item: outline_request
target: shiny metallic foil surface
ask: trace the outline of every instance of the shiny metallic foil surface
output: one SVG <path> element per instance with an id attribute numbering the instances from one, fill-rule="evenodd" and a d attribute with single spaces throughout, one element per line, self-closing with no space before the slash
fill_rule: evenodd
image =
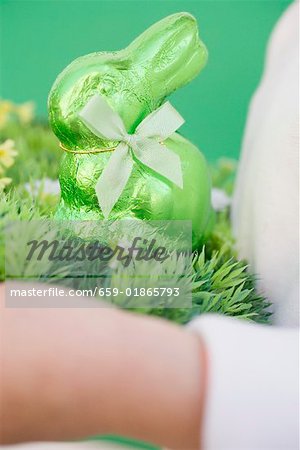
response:
<path id="1" fill-rule="evenodd" d="M 199 38 L 196 20 L 188 13 L 179 13 L 168 17 L 153 25 L 135 40 L 125 49 L 118 52 L 97 52 L 76 59 L 59 75 L 50 92 L 48 106 L 51 127 L 63 146 L 72 150 L 85 150 L 87 154 L 64 153 L 60 171 L 61 201 L 56 214 L 57 218 L 63 220 L 85 220 L 104 219 L 95 192 L 95 185 L 111 154 L 110 152 L 91 154 L 90 149 L 104 148 L 116 146 L 118 142 L 110 142 L 94 135 L 79 118 L 78 113 L 92 96 L 98 93 L 104 96 L 113 109 L 119 113 L 129 133 L 133 133 L 138 124 L 151 112 L 161 105 L 172 92 L 191 81 L 203 68 L 207 59 L 207 50 Z M 176 132 L 172 137 L 165 141 L 165 145 L 180 156 L 182 167 L 184 188 L 181 189 L 137 161 L 126 187 L 110 215 L 110 219 L 138 218 L 144 220 L 191 220 L 193 225 L 193 247 L 197 247 L 202 241 L 212 220 L 212 213 L 210 201 L 211 184 L 206 162 L 201 152 L 191 143 Z"/>

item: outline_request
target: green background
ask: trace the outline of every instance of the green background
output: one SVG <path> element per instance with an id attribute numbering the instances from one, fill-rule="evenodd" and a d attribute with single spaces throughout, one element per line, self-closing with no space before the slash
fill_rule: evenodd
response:
<path id="1" fill-rule="evenodd" d="M 95 51 L 120 49 L 125 46 L 148 26 L 167 15 L 181 11 L 188 11 L 197 17 L 201 36 L 209 49 L 209 62 L 201 74 L 192 83 L 172 95 L 172 102 L 186 119 L 186 123 L 182 129 L 183 134 L 199 146 L 210 161 L 220 156 L 237 157 L 239 153 L 249 100 L 260 78 L 263 66 L 264 54 L 269 35 L 277 19 L 291 1 L 285 0 L 254 0 L 250 1 L 206 0 L 183 1 L 165 0 L 114 1 L 110 0 L 95 1 L 50 0 L 46 1 L 8 0 L 1 0 L 1 79 L 0 96 L 18 102 L 32 100 L 36 102 L 38 115 L 46 117 L 47 94 L 58 73 L 76 57 Z"/>
<path id="2" fill-rule="evenodd" d="M 262 73 L 264 56 L 268 37 L 276 21 L 290 2 L 289 0 L 204 0 L 185 1 L 163 0 L 104 0 L 100 1 L 66 0 L 0 0 L 0 54 L 1 58 L 0 73 L 0 96 L 18 102 L 35 101 L 38 116 L 46 117 L 47 96 L 53 82 L 61 70 L 76 57 L 95 51 L 116 50 L 125 46 L 148 26 L 167 15 L 181 11 L 187 11 L 195 15 L 198 20 L 201 36 L 209 51 L 209 64 L 196 80 L 172 96 L 172 102 L 186 119 L 183 131 L 186 136 L 197 144 L 211 161 L 221 156 L 238 157 L 249 101 Z M 128 443 L 129 449 L 134 447 L 133 442 L 122 439 L 110 438 L 115 442 Z M 136 448 L 154 448 L 140 444 L 136 444 Z"/>

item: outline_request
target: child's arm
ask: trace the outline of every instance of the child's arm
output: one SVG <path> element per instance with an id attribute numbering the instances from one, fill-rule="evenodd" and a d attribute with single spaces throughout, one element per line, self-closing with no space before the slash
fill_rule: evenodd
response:
<path id="1" fill-rule="evenodd" d="M 3 302 L 4 289 L 2 285 L 1 338 L 1 443 L 34 440 L 56 440 L 75 439 L 102 433 L 112 433 L 130 436 L 174 448 L 198 448 L 203 401 L 204 371 L 204 352 L 201 340 L 180 328 L 161 320 L 131 314 L 113 309 L 96 307 L 92 300 L 85 299 L 81 309 L 5 309 Z"/>

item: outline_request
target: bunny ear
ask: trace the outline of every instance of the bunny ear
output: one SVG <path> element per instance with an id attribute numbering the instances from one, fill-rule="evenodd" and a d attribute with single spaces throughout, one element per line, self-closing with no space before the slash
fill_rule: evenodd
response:
<path id="1" fill-rule="evenodd" d="M 207 50 L 203 42 L 199 39 L 197 23 L 195 18 L 191 15 L 187 13 L 177 13 L 157 22 L 136 39 L 128 48 L 132 55 L 135 66 L 142 64 L 147 72 L 147 78 L 150 82 L 154 96 L 161 97 L 163 91 L 165 97 L 178 88 L 184 85 L 193 79 L 201 70 L 205 65 L 207 61 Z M 153 72 L 153 80 L 150 79 Z"/>

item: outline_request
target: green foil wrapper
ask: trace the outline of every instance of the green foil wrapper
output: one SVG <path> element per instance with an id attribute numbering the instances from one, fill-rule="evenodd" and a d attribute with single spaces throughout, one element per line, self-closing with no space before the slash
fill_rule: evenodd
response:
<path id="1" fill-rule="evenodd" d="M 57 219 L 76 220 L 104 219 L 95 192 L 95 185 L 112 153 L 109 152 L 91 154 L 89 150 L 117 146 L 118 142 L 110 142 L 93 134 L 79 118 L 78 113 L 92 96 L 98 93 L 104 96 L 113 109 L 119 113 L 129 133 L 134 133 L 136 127 L 149 113 L 158 108 L 172 92 L 191 81 L 205 65 L 207 58 L 207 50 L 199 38 L 196 20 L 189 13 L 178 13 L 165 18 L 148 29 L 126 48 L 118 52 L 97 52 L 76 59 L 59 75 L 50 92 L 48 106 L 51 127 L 63 146 L 72 150 L 86 151 L 86 154 L 65 153 L 60 167 L 61 201 L 56 214 Z M 210 200 L 211 186 L 207 165 L 202 153 L 190 142 L 177 133 L 163 143 L 180 156 L 182 166 L 184 189 L 179 188 L 150 169 L 136 161 L 128 183 L 110 215 L 109 219 L 135 218 L 145 220 L 191 220 L 193 225 L 193 243 L 194 247 L 200 244 L 204 237 L 212 220 L 212 212 Z"/>

